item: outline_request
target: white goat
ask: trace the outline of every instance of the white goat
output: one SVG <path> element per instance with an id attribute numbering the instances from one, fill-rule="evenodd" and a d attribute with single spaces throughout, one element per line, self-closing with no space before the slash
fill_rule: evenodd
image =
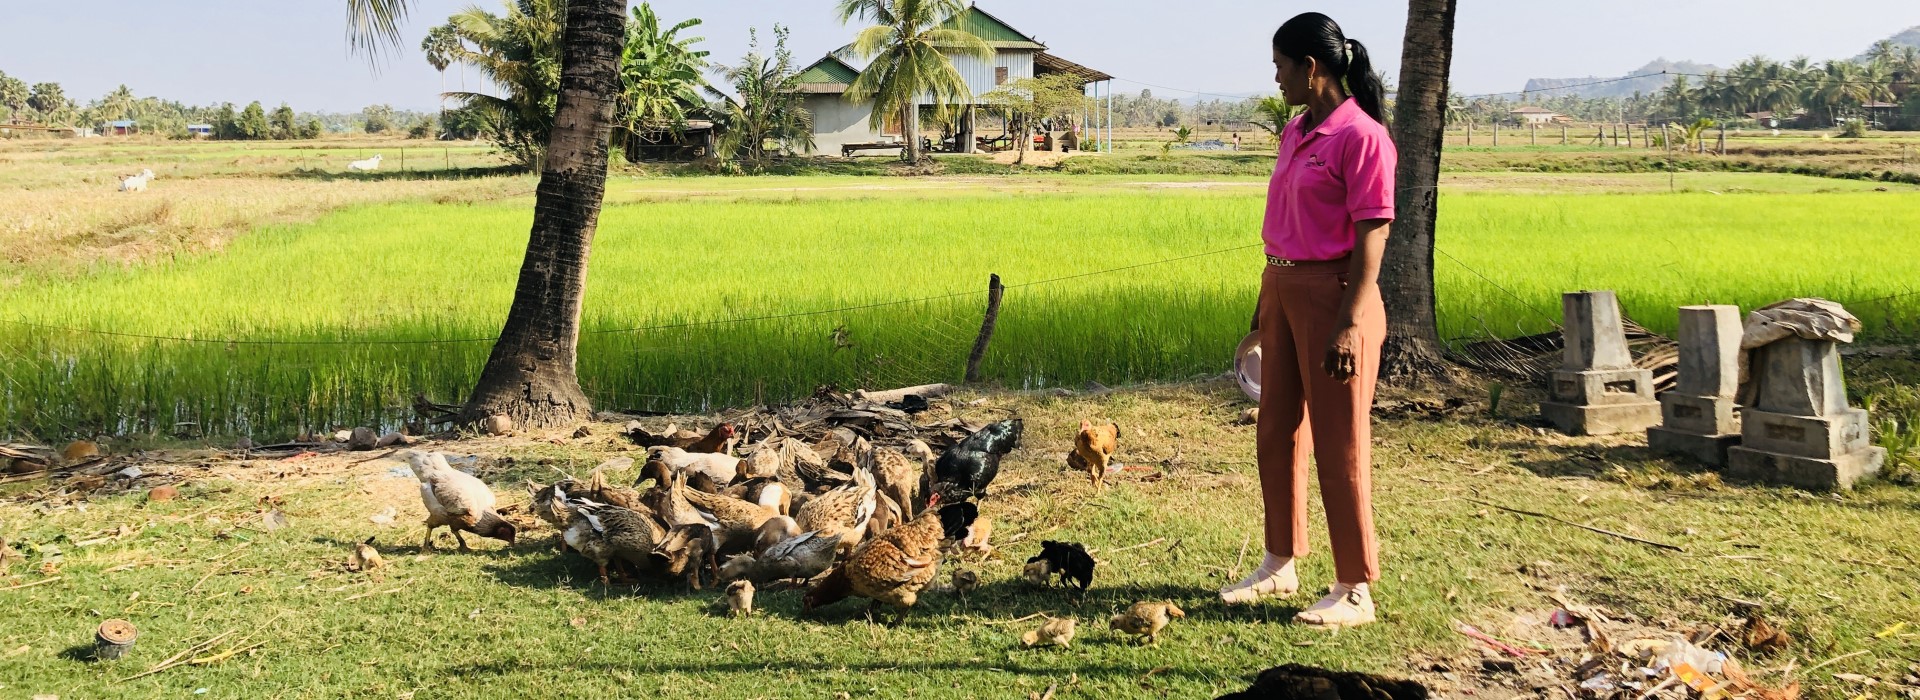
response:
<path id="1" fill-rule="evenodd" d="M 349 171 L 372 171 L 378 169 L 381 162 L 382 156 L 378 154 L 367 159 L 350 162 L 348 166 Z"/>
<path id="2" fill-rule="evenodd" d="M 143 169 L 139 174 L 123 177 L 121 180 L 119 190 L 123 192 L 144 192 L 149 181 L 156 177 L 150 169 Z"/>

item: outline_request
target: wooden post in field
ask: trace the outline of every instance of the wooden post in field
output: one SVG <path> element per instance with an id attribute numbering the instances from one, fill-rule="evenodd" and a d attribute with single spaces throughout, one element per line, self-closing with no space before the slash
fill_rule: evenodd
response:
<path id="1" fill-rule="evenodd" d="M 450 152 L 450 148 L 443 148 L 443 153 L 445 157 L 445 169 L 451 170 Z"/>
<path id="2" fill-rule="evenodd" d="M 1472 146 L 1473 127 L 1473 123 L 1469 120 L 1466 125 L 1466 138 L 1465 142 L 1467 146 Z"/>
<path id="3" fill-rule="evenodd" d="M 1727 139 L 1727 135 L 1725 123 L 1724 122 L 1719 125 L 1718 146 L 1718 155 L 1722 156 L 1726 156 Z"/>
<path id="4" fill-rule="evenodd" d="M 1562 124 L 1561 129 L 1561 145 L 1569 145 L 1569 131 L 1567 125 Z"/>
<path id="5" fill-rule="evenodd" d="M 1597 146 L 1604 147 L 1606 146 L 1605 140 L 1606 138 L 1605 128 L 1603 124 L 1599 128 L 1595 143 Z"/>
<path id="6" fill-rule="evenodd" d="M 1529 124 L 1529 145 L 1537 145 L 1537 124 Z"/>
<path id="7" fill-rule="evenodd" d="M 406 159 L 406 150 L 403 146 L 400 151 L 402 171 L 405 172 L 407 171 Z"/>
<path id="8" fill-rule="evenodd" d="M 1625 126 L 1625 147 L 1629 148 L 1633 147 L 1632 132 L 1630 123 L 1623 122 L 1622 126 Z"/>
<path id="9" fill-rule="evenodd" d="M 967 383 L 979 382 L 979 368 L 994 331 L 1004 290 L 1000 277 L 995 273 L 990 276 L 988 303 L 979 334 L 968 356 L 964 378 Z"/>
<path id="10" fill-rule="evenodd" d="M 1496 147 L 1499 145 L 1500 125 L 1499 121 L 1494 121 L 1492 127 L 1492 138 L 1491 145 Z"/>

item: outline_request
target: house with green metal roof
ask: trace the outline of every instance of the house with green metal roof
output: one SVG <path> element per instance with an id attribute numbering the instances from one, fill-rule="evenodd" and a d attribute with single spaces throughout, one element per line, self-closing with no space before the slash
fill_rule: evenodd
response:
<path id="1" fill-rule="evenodd" d="M 1048 46 L 975 5 L 947 20 L 943 27 L 964 30 L 984 40 L 995 51 L 991 60 L 967 55 L 948 55 L 976 100 L 1003 83 L 1060 72 L 1074 75 L 1100 99 L 1101 108 L 1081 119 L 1083 128 L 1109 129 L 1111 120 L 1106 116 L 1112 76 L 1054 55 Z M 816 152 L 847 155 L 858 150 L 898 153 L 881 145 L 901 143 L 898 126 L 881 129 L 871 128 L 871 104 L 848 100 L 845 93 L 866 65 L 848 44 L 829 53 L 798 73 L 796 90 L 804 95 L 803 104 L 813 117 Z M 968 109 L 955 130 L 956 151 L 973 151 L 974 110 Z"/>

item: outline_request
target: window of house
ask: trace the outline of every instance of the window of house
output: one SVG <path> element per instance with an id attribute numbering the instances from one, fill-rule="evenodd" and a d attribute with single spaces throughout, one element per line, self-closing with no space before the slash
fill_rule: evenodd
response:
<path id="1" fill-rule="evenodd" d="M 1008 80 L 1009 75 L 1007 67 L 995 67 L 995 85 L 1004 85 Z"/>

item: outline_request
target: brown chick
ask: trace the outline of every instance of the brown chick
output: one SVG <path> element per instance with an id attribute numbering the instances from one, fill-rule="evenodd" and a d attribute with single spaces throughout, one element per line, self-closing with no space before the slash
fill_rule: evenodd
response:
<path id="1" fill-rule="evenodd" d="M 1044 646 L 1051 646 L 1070 647 L 1070 643 L 1074 637 L 1077 623 L 1074 618 L 1057 618 L 1051 619 L 1036 630 L 1025 633 L 1022 637 L 1022 644 L 1027 647 Z"/>
<path id="2" fill-rule="evenodd" d="M 983 559 L 991 556 L 995 549 L 990 543 L 993 524 L 990 518 L 983 516 L 976 519 L 973 525 L 968 528 L 967 534 L 960 542 L 960 548 L 963 553 L 972 553 L 977 554 Z"/>
<path id="3" fill-rule="evenodd" d="M 942 509 L 929 509 L 918 517 L 859 547 L 803 598 L 804 609 L 808 610 L 852 596 L 865 597 L 894 607 L 898 612 L 897 623 L 917 601 L 919 591 L 934 579 L 942 540 L 963 536 L 965 528 L 977 514 L 977 506 L 969 502 L 950 506 L 954 514 L 943 518 Z"/>
<path id="4" fill-rule="evenodd" d="M 1028 561 L 1023 569 L 1023 578 L 1030 583 L 1042 586 L 1048 585 L 1053 571 L 1050 563 L 1045 560 Z"/>
<path id="5" fill-rule="evenodd" d="M 979 584 L 979 576 L 975 571 L 961 569 L 953 572 L 951 576 L 951 584 L 955 593 L 963 596 L 967 595 L 977 588 Z"/>
<path id="6" fill-rule="evenodd" d="M 1088 473 L 1090 481 L 1095 488 L 1104 488 L 1104 478 L 1109 466 L 1111 455 L 1117 451 L 1117 440 L 1119 429 L 1117 423 L 1097 427 L 1089 420 L 1083 420 L 1075 441 L 1074 450 L 1068 462 Z"/>
<path id="7" fill-rule="evenodd" d="M 749 580 L 741 579 L 728 584 L 726 591 L 726 599 L 730 615 L 741 617 L 751 616 L 753 609 L 753 601 L 755 590 L 753 583 Z"/>
<path id="8" fill-rule="evenodd" d="M 1139 602 L 1131 606 L 1125 611 L 1112 617 L 1109 627 L 1149 643 L 1157 643 L 1157 636 L 1170 622 L 1174 618 L 1185 618 L 1184 611 L 1171 602 Z"/>
<path id="9" fill-rule="evenodd" d="M 350 556 L 346 567 L 348 571 L 369 571 L 385 566 L 385 561 L 373 546 L 374 538 L 370 537 L 366 541 L 355 544 L 354 552 Z"/>

